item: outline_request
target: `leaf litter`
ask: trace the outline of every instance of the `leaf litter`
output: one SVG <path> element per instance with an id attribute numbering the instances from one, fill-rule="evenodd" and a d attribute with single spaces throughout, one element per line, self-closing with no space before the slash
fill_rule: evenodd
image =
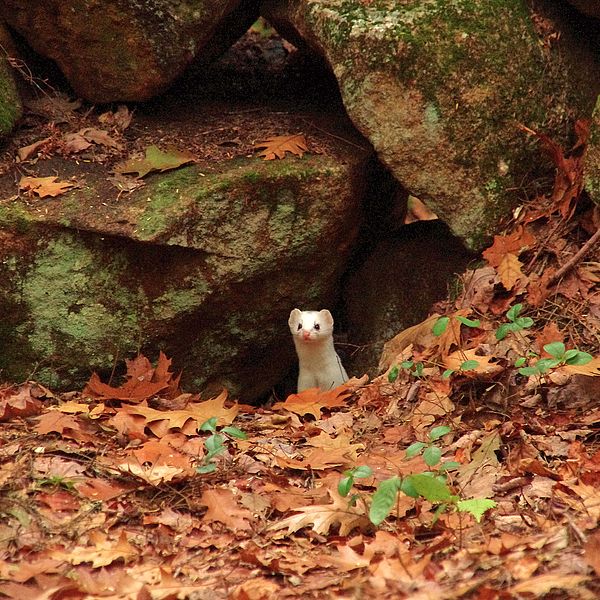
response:
<path id="1" fill-rule="evenodd" d="M 0 388 L 0 505 L 3 515 L 0 540 L 0 592 L 4 597 L 235 598 L 328 598 L 355 595 L 377 598 L 595 598 L 600 596 L 597 523 L 600 516 L 600 474 L 597 429 L 600 421 L 599 254 L 595 245 L 573 263 L 582 242 L 599 227 L 599 210 L 582 202 L 581 163 L 587 127 L 580 125 L 578 143 L 567 153 L 542 134 L 528 130 L 548 151 L 557 169 L 553 191 L 526 204 L 483 256 L 487 264 L 463 274 L 460 297 L 438 304 L 429 319 L 404 331 L 386 344 L 379 378 L 326 392 L 307 390 L 267 407 L 240 406 L 225 393 L 208 400 L 181 390 L 168 358 L 161 353 L 155 365 L 142 355 L 127 362 L 127 376 L 118 386 L 93 374 L 84 391 L 58 395 L 32 382 Z M 492 498 L 498 506 L 481 514 L 481 523 L 469 512 L 436 513 L 436 504 L 400 494 L 387 519 L 376 529 L 368 520 L 368 505 L 378 484 L 392 477 L 424 473 L 428 468 L 421 456 L 407 458 L 406 449 L 440 424 L 452 427 L 441 446 L 442 459 L 459 463 L 448 484 L 463 498 Z M 72 125 L 71 131 L 55 130 L 20 148 L 21 161 L 34 160 L 38 152 L 100 152 L 122 157 L 122 133 L 132 122 L 132 112 L 120 108 L 84 125 L 76 116 L 81 104 L 62 98 L 56 104 L 42 103 L 35 109 Z M 514 362 L 525 357 L 528 367 L 553 358 L 545 349 L 556 343 L 594 355 L 587 364 L 561 364 L 538 376 L 522 376 Z M 208 460 L 207 434 L 198 427 L 215 416 L 218 432 L 231 424 L 245 431 L 247 439 L 228 438 L 211 474 L 196 470 Z M 119 163 L 138 179 L 193 156 L 164 153 L 157 147 L 144 157 Z M 306 152 L 306 142 L 274 136 L 261 145 L 265 159 Z M 341 497 L 336 488 L 344 470 L 368 465 L 373 475 L 356 481 L 351 497 Z M 41 195 L 64 184 L 55 178 L 43 183 L 26 182 L 22 190 Z M 528 317 L 533 323 L 497 339 L 498 327 Z M 434 336 L 433 329 L 441 314 L 448 318 L 445 330 Z M 524 307 L 511 321 L 506 314 L 517 303 Z"/>

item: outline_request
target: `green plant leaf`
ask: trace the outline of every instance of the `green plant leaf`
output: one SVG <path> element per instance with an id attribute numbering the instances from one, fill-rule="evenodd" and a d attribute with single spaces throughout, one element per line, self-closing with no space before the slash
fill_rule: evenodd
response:
<path id="1" fill-rule="evenodd" d="M 205 474 L 215 472 L 217 467 L 215 463 L 210 462 L 196 468 L 196 472 L 200 473 L 201 474 Z"/>
<path id="2" fill-rule="evenodd" d="M 470 360 L 464 361 L 460 366 L 460 370 L 462 371 L 466 371 L 475 369 L 480 365 L 479 361 L 471 359 Z"/>
<path id="3" fill-rule="evenodd" d="M 413 367 L 414 363 L 414 361 L 410 360 L 406 360 L 408 361 L 403 361 L 400 366 L 404 369 L 409 369 Z"/>
<path id="4" fill-rule="evenodd" d="M 209 431 L 216 432 L 217 417 L 213 417 L 203 422 L 198 429 L 200 431 Z"/>
<path id="5" fill-rule="evenodd" d="M 440 465 L 439 470 L 441 472 L 445 472 L 458 469 L 461 465 L 459 462 L 455 461 L 446 461 Z"/>
<path id="6" fill-rule="evenodd" d="M 534 366 L 539 372 L 543 374 L 548 372 L 552 368 L 556 367 L 561 363 L 560 359 L 556 358 L 542 358 L 536 362 Z"/>
<path id="7" fill-rule="evenodd" d="M 560 342 L 553 342 L 544 345 L 543 347 L 546 352 L 555 358 L 562 359 L 565 354 L 565 347 L 564 343 Z"/>
<path id="8" fill-rule="evenodd" d="M 410 480 L 418 494 L 427 500 L 434 503 L 447 502 L 455 502 L 457 497 L 453 495 L 447 485 L 424 473 L 422 473 L 409 475 L 406 479 Z"/>
<path id="9" fill-rule="evenodd" d="M 225 433 L 229 435 L 234 438 L 243 440 L 247 439 L 247 434 L 241 430 L 235 427 L 229 426 L 227 426 L 222 428 L 222 433 Z"/>
<path id="10" fill-rule="evenodd" d="M 208 452 L 207 453 L 206 459 L 209 459 L 223 452 L 225 449 L 223 436 L 219 434 L 214 434 L 208 437 L 205 442 L 205 446 Z"/>
<path id="11" fill-rule="evenodd" d="M 397 365 L 396 365 L 389 371 L 388 376 L 388 380 L 391 384 L 397 380 L 399 372 L 399 369 Z"/>
<path id="12" fill-rule="evenodd" d="M 366 465 L 362 465 L 356 467 L 352 469 L 352 475 L 356 478 L 363 478 L 370 477 L 373 473 L 372 469 L 368 466 Z"/>
<path id="13" fill-rule="evenodd" d="M 403 479 L 400 488 L 402 492 L 406 495 L 415 499 L 419 497 L 419 494 L 410 480 L 406 479 Z"/>
<path id="14" fill-rule="evenodd" d="M 569 365 L 585 365 L 593 360 L 593 356 L 586 352 L 578 351 L 577 355 L 565 361 Z"/>
<path id="15" fill-rule="evenodd" d="M 432 520 L 432 525 L 435 525 L 437 521 L 438 521 L 440 517 L 447 509 L 447 504 L 440 504 L 436 509 L 434 512 Z"/>
<path id="16" fill-rule="evenodd" d="M 401 480 L 397 477 L 393 477 L 389 479 L 382 481 L 373 495 L 369 513 L 369 519 L 374 525 L 378 525 L 384 521 L 390 513 L 396 501 L 397 494 L 401 486 Z"/>
<path id="17" fill-rule="evenodd" d="M 534 323 L 533 319 L 529 317 L 520 317 L 515 320 L 514 325 L 516 325 L 518 329 L 528 328 L 532 326 Z"/>
<path id="18" fill-rule="evenodd" d="M 472 328 L 476 328 L 480 326 L 480 321 L 479 319 L 473 320 L 467 318 L 463 316 L 457 316 L 456 319 L 461 323 L 468 327 Z"/>
<path id="19" fill-rule="evenodd" d="M 521 311 L 523 306 L 520 302 L 507 310 L 506 317 L 511 321 L 515 321 L 516 317 L 517 318 Z"/>
<path id="20" fill-rule="evenodd" d="M 536 367 L 534 366 L 526 366 L 528 367 L 523 367 L 518 370 L 519 374 L 526 376 L 530 376 L 539 375 L 540 373 Z"/>
<path id="21" fill-rule="evenodd" d="M 525 364 L 526 360 L 526 358 L 524 357 L 519 357 L 519 358 L 515 360 L 514 366 L 518 368 L 523 366 Z"/>
<path id="22" fill-rule="evenodd" d="M 415 366 L 415 375 L 418 377 L 422 377 L 423 373 L 424 366 L 422 362 L 418 362 Z"/>
<path id="23" fill-rule="evenodd" d="M 445 331 L 449 322 L 449 317 L 443 316 L 438 319 L 434 325 L 432 329 L 433 334 L 437 337 L 443 334 Z"/>
<path id="24" fill-rule="evenodd" d="M 497 506 L 496 502 L 492 500 L 484 498 L 473 498 L 475 499 L 461 500 L 456 503 L 457 510 L 461 512 L 468 512 L 473 515 L 478 523 L 480 522 L 483 515 L 486 511 Z"/>
<path id="25" fill-rule="evenodd" d="M 441 449 L 433 445 L 426 448 L 423 453 L 423 458 L 426 464 L 430 467 L 432 467 L 439 463 L 441 458 L 442 453 Z"/>
<path id="26" fill-rule="evenodd" d="M 430 430 L 428 436 L 431 441 L 436 441 L 453 430 L 448 426 L 436 426 Z"/>
<path id="27" fill-rule="evenodd" d="M 423 442 L 417 441 L 407 447 L 406 452 L 406 456 L 407 458 L 411 458 L 419 454 L 423 448 L 425 448 L 427 444 Z"/>
<path id="28" fill-rule="evenodd" d="M 578 355 L 579 351 L 580 350 L 574 349 L 568 349 L 561 358 L 566 364 L 571 359 Z"/>
<path id="29" fill-rule="evenodd" d="M 447 379 L 454 373 L 454 370 L 452 369 L 446 369 L 442 374 L 442 378 Z"/>
<path id="30" fill-rule="evenodd" d="M 500 325 L 496 331 L 495 335 L 496 339 L 500 341 L 501 340 L 505 338 L 509 332 L 514 330 L 514 323 L 505 323 Z"/>
<path id="31" fill-rule="evenodd" d="M 345 497 L 348 495 L 354 483 L 354 478 L 351 476 L 346 476 L 341 478 L 338 484 L 337 489 L 340 496 Z"/>

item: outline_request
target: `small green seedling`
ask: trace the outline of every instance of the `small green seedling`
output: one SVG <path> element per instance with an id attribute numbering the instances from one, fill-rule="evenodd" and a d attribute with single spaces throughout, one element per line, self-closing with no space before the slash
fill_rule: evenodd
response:
<path id="1" fill-rule="evenodd" d="M 410 445 L 406 450 L 406 458 L 412 458 L 422 453 L 425 462 L 430 468 L 435 466 L 441 461 L 442 450 L 435 443 L 447 434 L 451 432 L 451 428 L 447 426 L 434 427 L 428 434 L 429 442 L 416 442 Z M 443 472 L 459 467 L 459 463 L 452 461 L 448 461 L 439 466 L 439 470 Z"/>
<path id="2" fill-rule="evenodd" d="M 533 325 L 533 320 L 529 317 L 521 317 L 518 315 L 522 312 L 523 305 L 519 303 L 520 304 L 516 304 L 507 311 L 506 316 L 509 321 L 510 322 L 501 324 L 497 330 L 495 335 L 497 340 L 502 340 L 507 336 L 509 332 L 515 332 L 520 331 Z"/>
<path id="3" fill-rule="evenodd" d="M 339 494 L 343 497 L 347 497 L 354 484 L 356 478 L 366 478 L 372 476 L 372 469 L 368 466 L 364 465 L 362 466 L 358 466 L 343 472 L 337 488 Z"/>
<path id="4" fill-rule="evenodd" d="M 565 365 L 584 365 L 593 360 L 593 356 L 588 353 L 573 349 L 566 350 L 565 345 L 561 342 L 554 342 L 544 345 L 544 349 L 552 358 L 543 358 L 536 361 L 533 365 L 519 368 L 519 374 L 526 376 L 539 376 L 545 374 L 551 369 Z M 520 364 L 524 364 L 525 358 Z"/>
<path id="5" fill-rule="evenodd" d="M 206 453 L 203 459 L 203 464 L 196 468 L 197 472 L 203 474 L 214 472 L 216 469 L 216 464 L 213 459 L 217 456 L 223 453 L 226 449 L 225 443 L 229 437 L 243 440 L 247 438 L 246 434 L 238 428 L 228 426 L 221 428 L 220 432 L 217 431 L 217 417 L 212 417 L 203 423 L 198 429 L 198 431 L 211 432 L 211 435 L 204 442 Z"/>
<path id="6" fill-rule="evenodd" d="M 461 512 L 470 512 L 479 523 L 485 511 L 496 506 L 495 502 L 486 498 L 461 500 L 459 496 L 454 495 L 448 486 L 446 472 L 460 466 L 456 461 L 448 461 L 439 465 L 436 470 L 413 474 L 402 477 L 395 476 L 379 483 L 371 499 L 369 510 L 369 520 L 376 526 L 380 525 L 389 515 L 395 506 L 399 492 L 415 499 L 422 498 L 434 504 L 439 504 L 435 514 L 435 520 L 449 507 Z M 406 449 L 406 458 L 411 458 L 422 453 L 424 460 L 431 469 L 440 463 L 442 451 L 435 443 L 452 430 L 448 426 L 440 426 L 432 429 L 428 434 L 429 442 L 416 442 Z M 344 497 L 348 496 L 356 479 L 373 475 L 369 466 L 360 466 L 343 472 L 338 487 L 339 494 Z M 349 502 L 354 505 L 359 495 L 354 493 Z M 367 502 L 365 495 L 361 494 L 363 501 Z"/>
<path id="7" fill-rule="evenodd" d="M 438 337 L 444 333 L 449 323 L 450 317 L 444 316 L 439 318 L 433 326 L 432 331 L 435 336 Z M 456 316 L 455 319 L 460 323 L 470 328 L 476 328 L 480 326 L 480 320 L 476 319 L 476 320 L 469 319 L 463 316 Z"/>
<path id="8" fill-rule="evenodd" d="M 480 363 L 475 360 L 471 359 L 463 362 L 459 367 L 458 371 L 463 372 L 476 369 Z M 446 379 L 456 372 L 454 369 L 449 368 L 443 372 L 442 377 Z"/>

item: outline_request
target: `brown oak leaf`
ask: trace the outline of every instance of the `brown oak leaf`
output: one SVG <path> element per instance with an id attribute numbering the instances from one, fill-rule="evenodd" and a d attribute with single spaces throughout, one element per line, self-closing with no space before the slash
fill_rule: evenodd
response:
<path id="1" fill-rule="evenodd" d="M 252 513 L 248 510 L 239 506 L 236 501 L 232 491 L 228 489 L 217 488 L 204 491 L 200 499 L 200 504 L 209 508 L 203 518 L 203 520 L 208 523 L 217 521 L 223 524 L 233 531 L 251 529 L 250 523 L 254 520 Z"/>
<path id="2" fill-rule="evenodd" d="M 75 184 L 62 181 L 58 181 L 58 177 L 54 176 L 37 178 L 33 177 L 23 176 L 19 182 L 19 189 L 22 191 L 26 191 L 35 194 L 41 198 L 48 197 L 55 197 L 69 190 Z"/>
<path id="3" fill-rule="evenodd" d="M 295 134 L 291 135 L 286 135 L 270 137 L 263 141 L 253 144 L 257 148 L 266 148 L 258 154 L 266 160 L 274 160 L 275 158 L 284 159 L 286 152 L 293 153 L 301 158 L 308 149 L 305 137 L 301 134 Z"/>

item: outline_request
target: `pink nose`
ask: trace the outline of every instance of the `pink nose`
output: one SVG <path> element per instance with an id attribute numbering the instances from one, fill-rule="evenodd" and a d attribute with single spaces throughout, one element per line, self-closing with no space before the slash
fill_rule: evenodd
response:
<path id="1" fill-rule="evenodd" d="M 306 340 L 310 338 L 310 331 L 303 330 L 303 339 Z"/>

